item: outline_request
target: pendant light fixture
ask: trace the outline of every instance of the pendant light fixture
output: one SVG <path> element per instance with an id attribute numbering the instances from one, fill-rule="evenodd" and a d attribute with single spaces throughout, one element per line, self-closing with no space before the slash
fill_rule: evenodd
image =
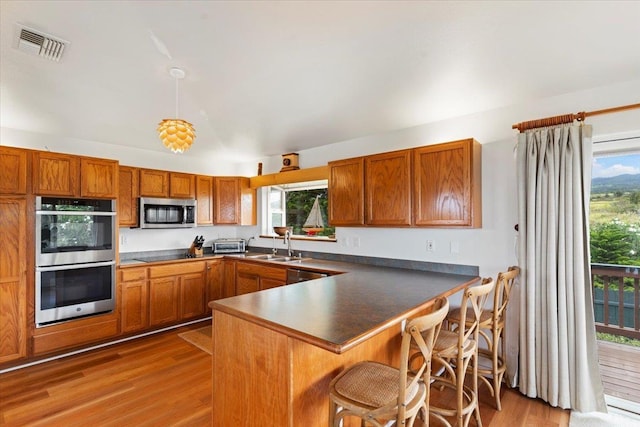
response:
<path id="1" fill-rule="evenodd" d="M 195 130 L 192 124 L 184 120 L 178 118 L 178 80 L 182 79 L 186 76 L 184 70 L 174 67 L 169 70 L 169 74 L 175 79 L 176 87 L 176 113 L 174 119 L 165 119 L 160 122 L 157 129 L 160 138 L 164 145 L 174 153 L 182 153 L 190 148 L 195 138 Z"/>

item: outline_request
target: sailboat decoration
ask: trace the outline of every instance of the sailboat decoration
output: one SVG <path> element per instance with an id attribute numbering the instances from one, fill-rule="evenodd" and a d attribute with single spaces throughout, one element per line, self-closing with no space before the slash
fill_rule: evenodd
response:
<path id="1" fill-rule="evenodd" d="M 303 225 L 302 230 L 306 232 L 309 235 L 313 235 L 320 231 L 324 230 L 324 224 L 319 204 L 319 194 L 315 199 L 313 205 L 309 214 L 306 220 Z"/>

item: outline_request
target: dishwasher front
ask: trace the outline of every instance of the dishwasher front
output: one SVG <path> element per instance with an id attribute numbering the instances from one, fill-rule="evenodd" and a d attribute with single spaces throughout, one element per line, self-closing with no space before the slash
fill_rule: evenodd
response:
<path id="1" fill-rule="evenodd" d="M 299 269 L 295 268 L 287 268 L 287 284 L 292 284 L 325 277 L 329 277 L 329 274 L 321 272 L 306 270 Z"/>

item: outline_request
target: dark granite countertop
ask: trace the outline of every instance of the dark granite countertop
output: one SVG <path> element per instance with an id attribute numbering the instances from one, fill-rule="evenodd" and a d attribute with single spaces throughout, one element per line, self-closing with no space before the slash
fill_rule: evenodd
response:
<path id="1" fill-rule="evenodd" d="M 402 321 L 427 307 L 439 296 L 449 296 L 480 279 L 476 276 L 430 272 L 319 260 L 304 260 L 295 264 L 304 267 L 345 273 L 337 275 L 210 302 L 212 309 L 230 314 L 336 353 L 342 353 L 387 328 L 399 325 Z"/>

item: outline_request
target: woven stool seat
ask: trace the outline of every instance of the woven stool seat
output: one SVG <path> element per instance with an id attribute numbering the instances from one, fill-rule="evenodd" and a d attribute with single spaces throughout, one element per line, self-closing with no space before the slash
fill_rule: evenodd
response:
<path id="1" fill-rule="evenodd" d="M 374 361 L 359 362 L 338 374 L 329 384 L 330 409 L 329 426 L 338 427 L 346 417 L 356 417 L 369 424 L 379 427 L 387 426 L 390 421 L 395 421 L 394 425 L 412 427 L 418 415 L 428 424 L 429 384 L 433 346 L 443 321 L 448 311 L 448 302 L 446 298 L 438 298 L 434 305 L 435 310 L 430 314 L 409 320 L 403 331 L 400 353 L 400 364 L 398 368 Z M 418 350 L 413 354 L 420 354 L 422 358 L 410 360 L 410 349 L 413 342 Z"/>

